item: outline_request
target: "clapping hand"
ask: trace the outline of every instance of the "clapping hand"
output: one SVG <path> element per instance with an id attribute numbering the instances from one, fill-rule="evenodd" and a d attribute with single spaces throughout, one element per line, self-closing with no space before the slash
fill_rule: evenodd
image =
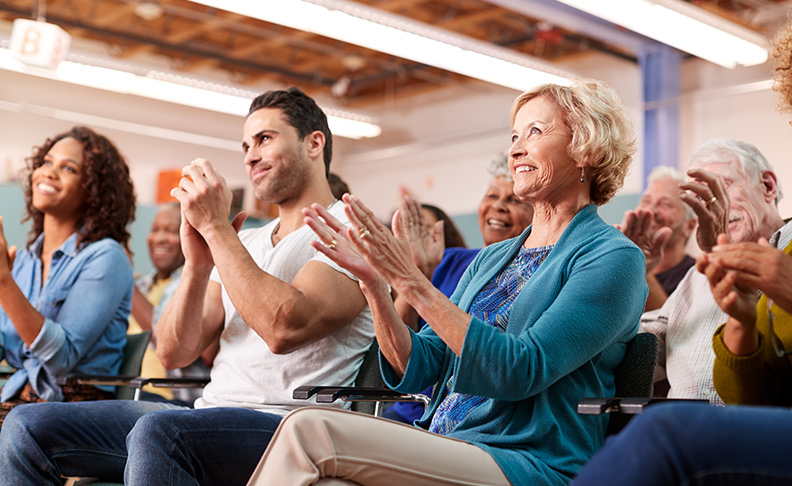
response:
<path id="1" fill-rule="evenodd" d="M 363 283 L 371 286 L 379 280 L 379 276 L 358 251 L 352 239 L 355 230 L 348 227 L 339 221 L 320 204 L 314 204 L 309 208 L 305 208 L 301 211 L 305 217 L 304 221 L 319 238 L 319 240 L 310 241 L 311 246 L 328 257 L 334 262 L 354 274 Z"/>
<path id="2" fill-rule="evenodd" d="M 3 229 L 3 219 L 0 215 L 0 275 L 10 275 L 16 255 L 17 247 L 14 245 L 9 248 L 8 243 L 5 237 Z"/>
<path id="3" fill-rule="evenodd" d="M 405 235 L 410 244 L 414 262 L 426 277 L 431 279 L 434 270 L 441 262 L 445 248 L 444 233 L 444 223 L 441 219 L 431 226 L 427 223 L 422 206 L 412 198 L 404 195 L 401 206 L 401 227 L 405 229 Z"/>
<path id="4" fill-rule="evenodd" d="M 672 229 L 666 226 L 657 228 L 654 222 L 654 214 L 650 211 L 644 209 L 626 210 L 622 223 L 615 226 L 641 249 L 646 259 L 646 273 L 650 274 L 662 260 L 665 247 L 673 233 Z"/>
<path id="5" fill-rule="evenodd" d="M 695 180 L 680 184 L 680 188 L 685 191 L 679 197 L 697 213 L 698 220 L 697 241 L 701 249 L 705 252 L 710 252 L 712 247 L 716 245 L 718 234 L 728 234 L 728 230 L 730 207 L 730 201 L 725 184 L 721 176 L 701 169 L 690 169 L 687 174 Z"/>

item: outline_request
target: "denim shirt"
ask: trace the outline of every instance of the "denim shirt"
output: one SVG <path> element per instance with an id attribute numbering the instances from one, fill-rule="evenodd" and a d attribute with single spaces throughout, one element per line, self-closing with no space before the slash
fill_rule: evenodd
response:
<path id="1" fill-rule="evenodd" d="M 108 375 L 118 373 L 122 361 L 134 282 L 132 269 L 128 258 L 121 245 L 110 237 L 79 248 L 76 247 L 77 233 L 73 233 L 52 255 L 49 277 L 42 287 L 42 259 L 43 234 L 39 236 L 29 249 L 18 252 L 12 271 L 14 280 L 31 304 L 45 319 L 42 329 L 29 348 L 23 342 L 5 312 L 0 309 L 0 357 L 19 370 L 7 381 L 0 394 L 0 401 L 8 401 L 29 381 L 37 394 L 46 401 L 63 401 L 63 394 L 56 382 L 57 377 L 73 372 Z M 100 386 L 102 390 L 113 391 L 114 387 Z"/>

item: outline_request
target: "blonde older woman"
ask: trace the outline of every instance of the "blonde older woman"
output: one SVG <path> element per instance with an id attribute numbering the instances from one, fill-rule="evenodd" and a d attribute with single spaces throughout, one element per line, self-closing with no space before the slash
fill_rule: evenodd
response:
<path id="1" fill-rule="evenodd" d="M 414 265 L 398 214 L 394 216 L 394 237 L 355 196 L 343 197 L 355 229 L 348 230 L 318 205 L 304 211 L 307 222 L 326 246 L 315 247 L 357 275 L 373 313 L 381 351 L 381 369 L 387 384 L 400 391 L 416 392 L 438 382 L 431 406 L 415 427 L 343 411 L 305 408 L 283 419 L 250 484 L 436 485 L 441 484 L 565 484 L 601 445 L 606 425 L 604 420 L 575 414 L 577 400 L 587 396 L 607 396 L 615 392 L 613 372 L 623 356 L 627 342 L 635 335 L 646 295 L 643 254 L 624 236 L 597 216 L 597 206 L 608 201 L 622 184 L 634 150 L 633 133 L 612 90 L 595 81 L 580 81 L 569 87 L 546 85 L 519 96 L 512 107 L 509 167 L 514 179 L 514 193 L 535 207 L 533 224 L 518 237 L 485 247 L 468 268 L 451 300 L 442 295 Z M 399 320 L 387 291 L 390 283 L 429 323 L 420 333 L 413 333 Z"/>

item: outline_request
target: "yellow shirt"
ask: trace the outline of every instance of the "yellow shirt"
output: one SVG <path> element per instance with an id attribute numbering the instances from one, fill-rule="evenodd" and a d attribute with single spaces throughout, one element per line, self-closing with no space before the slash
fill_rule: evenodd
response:
<path id="1" fill-rule="evenodd" d="M 150 343 L 142 360 L 141 376 L 152 378 L 166 378 L 166 370 L 160 362 L 153 347 Z M 170 278 L 165 279 L 159 279 L 154 282 L 145 297 L 152 306 L 158 305 L 166 287 L 170 282 Z M 173 394 L 168 388 L 156 388 L 150 385 L 146 385 L 143 390 L 160 395 L 167 399 L 173 399 Z M 130 315 L 129 320 L 128 334 L 142 333 L 142 329 L 138 322 Z"/>

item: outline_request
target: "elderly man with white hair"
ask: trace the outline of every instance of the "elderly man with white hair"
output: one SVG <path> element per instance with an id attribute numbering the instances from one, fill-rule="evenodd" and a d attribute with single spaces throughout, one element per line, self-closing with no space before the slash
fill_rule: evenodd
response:
<path id="1" fill-rule="evenodd" d="M 734 242 L 755 242 L 762 238 L 770 239 L 784 224 L 776 204 L 781 197 L 781 190 L 774 169 L 756 147 L 747 143 L 729 139 L 715 139 L 706 142 L 691 154 L 688 174 L 690 181 L 679 185 L 685 192 L 681 197 L 695 212 L 698 217 L 697 241 L 703 251 L 708 252 L 716 245 L 718 234 L 726 234 Z M 706 276 L 691 268 L 676 289 L 659 309 L 645 313 L 640 321 L 642 330 L 658 335 L 661 344 L 659 366 L 664 369 L 670 385 L 668 396 L 672 398 L 706 399 L 713 403 L 722 403 L 713 386 L 713 367 L 715 356 L 712 347 L 712 334 L 728 317 L 720 308 L 714 299 Z"/>
<path id="2" fill-rule="evenodd" d="M 680 195 L 679 184 L 686 182 L 686 176 L 671 166 L 659 166 L 654 168 L 648 177 L 648 183 L 636 209 L 626 211 L 622 223 L 617 226 L 623 233 L 643 248 L 650 247 L 646 254 L 646 277 L 649 293 L 645 310 L 653 310 L 659 308 L 676 288 L 686 273 L 695 264 L 695 259 L 686 252 L 687 243 L 696 228 L 697 216 L 693 208 L 684 203 Z M 649 239 L 642 242 L 641 238 Z"/>

